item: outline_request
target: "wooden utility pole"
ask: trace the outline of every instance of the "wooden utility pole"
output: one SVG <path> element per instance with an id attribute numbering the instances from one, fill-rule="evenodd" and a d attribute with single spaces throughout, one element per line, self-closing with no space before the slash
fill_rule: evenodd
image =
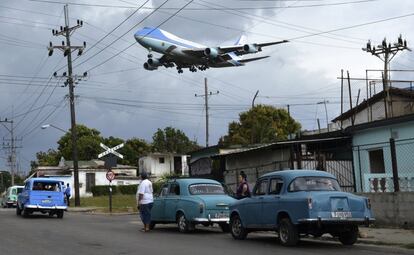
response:
<path id="1" fill-rule="evenodd" d="M 204 82 L 205 88 L 204 95 L 199 95 L 195 94 L 195 97 L 204 97 L 205 101 L 205 107 L 206 117 L 205 115 L 206 122 L 205 120 L 206 128 L 206 147 L 210 146 L 209 145 L 209 116 L 208 109 L 209 111 L 208 101 L 208 97 L 210 96 L 219 94 L 219 91 L 214 92 L 214 93 L 210 91 L 209 93 L 208 91 L 208 87 L 207 78 L 204 78 Z"/>
<path id="2" fill-rule="evenodd" d="M 65 83 L 69 88 L 70 113 L 71 119 L 72 150 L 74 177 L 75 203 L 75 206 L 80 206 L 79 180 L 78 159 L 77 136 L 76 125 L 75 106 L 74 85 L 74 81 L 79 78 L 73 75 L 72 66 L 72 52 L 77 50 L 79 57 L 83 52 L 84 48 L 86 47 L 86 43 L 84 42 L 83 46 L 72 46 L 70 39 L 71 33 L 78 28 L 82 27 L 83 23 L 82 21 L 78 20 L 76 26 L 69 27 L 69 21 L 68 7 L 67 3 L 64 7 L 65 22 L 65 26 L 60 28 L 60 30 L 52 30 L 52 34 L 55 36 L 64 36 L 66 39 L 66 44 L 62 41 L 62 46 L 53 46 L 50 41 L 49 54 L 50 57 L 53 53 L 53 49 L 58 49 L 63 51 L 65 57 L 67 57 L 67 62 L 68 70 L 67 79 Z M 65 72 L 62 77 L 66 77 Z M 55 72 L 54 77 L 58 76 Z M 85 77 L 86 73 L 82 76 Z"/>

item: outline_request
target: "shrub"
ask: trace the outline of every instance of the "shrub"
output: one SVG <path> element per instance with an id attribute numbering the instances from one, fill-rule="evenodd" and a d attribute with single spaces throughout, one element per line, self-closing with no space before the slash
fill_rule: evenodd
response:
<path id="1" fill-rule="evenodd" d="M 93 186 L 91 189 L 93 196 L 105 196 L 109 195 L 109 185 L 96 185 L 98 186 Z M 117 188 L 116 186 L 112 186 L 112 194 L 117 194 L 118 192 Z"/>
<path id="2" fill-rule="evenodd" d="M 117 186 L 118 192 L 122 194 L 136 194 L 137 190 L 137 185 L 119 185 L 121 186 Z"/>

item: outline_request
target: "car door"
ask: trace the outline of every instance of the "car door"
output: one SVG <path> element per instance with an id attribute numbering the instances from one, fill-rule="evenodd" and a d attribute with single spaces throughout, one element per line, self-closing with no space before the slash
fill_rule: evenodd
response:
<path id="1" fill-rule="evenodd" d="M 252 195 L 249 199 L 248 203 L 244 206 L 246 206 L 245 215 L 244 214 L 247 228 L 260 228 L 262 225 L 263 204 L 263 200 L 267 192 L 268 188 L 268 179 L 262 179 L 258 180 L 253 190 Z"/>
<path id="2" fill-rule="evenodd" d="M 281 199 L 280 194 L 284 183 L 282 178 L 280 177 L 273 177 L 270 179 L 269 188 L 269 192 L 264 196 L 263 201 L 263 215 L 262 213 L 263 226 L 266 228 L 273 228 L 276 226 L 277 218 L 277 214 L 280 210 L 281 205 L 280 200 Z"/>
<path id="3" fill-rule="evenodd" d="M 163 185 L 158 196 L 155 197 L 154 201 L 153 208 L 151 211 L 151 219 L 154 221 L 164 221 L 165 219 L 165 199 L 168 194 L 169 186 L 169 184 L 168 183 Z"/>
<path id="4" fill-rule="evenodd" d="M 176 212 L 177 206 L 180 196 L 180 184 L 177 182 L 172 182 L 169 187 L 169 191 L 167 196 L 165 198 L 165 217 L 167 221 L 175 222 L 176 218 Z"/>

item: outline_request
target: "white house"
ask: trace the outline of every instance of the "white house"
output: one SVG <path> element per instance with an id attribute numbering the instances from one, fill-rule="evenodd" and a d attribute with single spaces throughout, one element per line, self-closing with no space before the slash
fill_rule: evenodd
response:
<path id="1" fill-rule="evenodd" d="M 150 174 L 152 178 L 158 178 L 165 174 L 176 174 L 185 176 L 189 175 L 187 160 L 187 155 L 176 154 L 172 153 L 152 153 L 148 155 L 140 158 L 139 159 L 139 173 L 145 171 Z"/>
<path id="2" fill-rule="evenodd" d="M 106 174 L 108 170 L 104 166 L 104 161 L 100 160 L 93 160 L 89 161 L 78 161 L 79 177 L 79 187 L 80 197 L 85 197 L 92 196 L 91 190 L 93 186 L 100 185 L 109 185 L 109 182 L 106 178 Z M 35 176 L 54 177 L 52 178 L 60 180 L 67 184 L 68 182 L 71 188 L 72 196 L 74 196 L 74 184 L 73 165 L 73 161 L 61 161 L 58 166 L 40 166 L 35 169 Z M 120 165 L 119 164 L 111 170 L 115 173 L 115 178 L 111 184 L 115 186 L 120 185 L 137 185 L 141 181 L 137 175 L 137 170 L 136 166 Z"/>

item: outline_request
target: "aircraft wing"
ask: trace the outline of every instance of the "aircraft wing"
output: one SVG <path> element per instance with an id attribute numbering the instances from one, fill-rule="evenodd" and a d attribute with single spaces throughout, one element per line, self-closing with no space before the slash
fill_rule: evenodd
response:
<path id="1" fill-rule="evenodd" d="M 238 56 L 251 53 L 255 53 L 262 50 L 260 49 L 263 47 L 279 44 L 289 42 L 286 40 L 282 40 L 284 41 L 279 41 L 264 43 L 259 43 L 240 45 L 224 46 L 212 48 L 217 50 L 219 55 L 223 56 L 222 55 L 233 52 Z M 201 57 L 206 57 L 205 53 L 207 49 L 211 49 L 209 48 L 194 48 L 192 49 L 187 49 L 183 50 L 183 52 L 194 56 Z"/>

